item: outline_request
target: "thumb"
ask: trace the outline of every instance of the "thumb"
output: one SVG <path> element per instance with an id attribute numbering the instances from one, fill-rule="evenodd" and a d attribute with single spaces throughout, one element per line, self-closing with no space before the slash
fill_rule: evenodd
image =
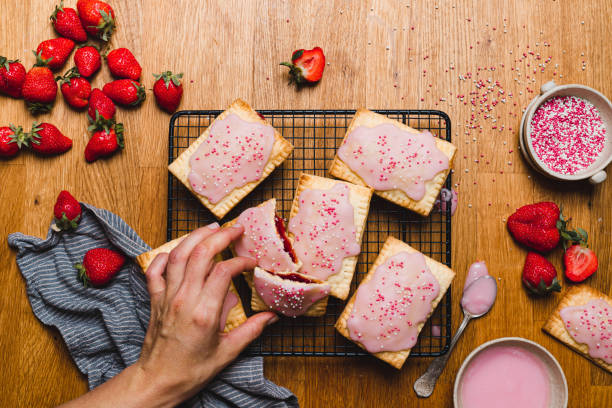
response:
<path id="1" fill-rule="evenodd" d="M 267 325 L 274 323 L 279 319 L 275 313 L 271 312 L 262 312 L 254 315 L 247 319 L 247 321 L 238 327 L 228 333 L 223 342 L 223 346 L 228 354 L 232 356 L 233 359 L 254 340 L 261 335 L 262 332 Z"/>

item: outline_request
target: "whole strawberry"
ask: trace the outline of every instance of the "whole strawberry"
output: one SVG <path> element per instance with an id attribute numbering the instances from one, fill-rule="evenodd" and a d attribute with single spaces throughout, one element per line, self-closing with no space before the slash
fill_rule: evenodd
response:
<path id="1" fill-rule="evenodd" d="M 74 61 L 77 68 L 82 77 L 89 78 L 100 69 L 101 65 L 101 57 L 98 49 L 93 46 L 89 45 L 77 49 L 74 55 Z"/>
<path id="2" fill-rule="evenodd" d="M 30 148 L 37 153 L 47 156 L 59 154 L 66 152 L 72 147 L 72 140 L 62 134 L 57 127 L 51 124 L 34 122 L 32 129 L 28 136 Z"/>
<path id="3" fill-rule="evenodd" d="M 77 42 L 85 42 L 87 39 L 87 34 L 84 29 L 77 13 L 75 9 L 63 7 L 63 0 L 56 7 L 50 18 L 55 29 L 59 35 Z"/>
<path id="4" fill-rule="evenodd" d="M 322 49 L 320 47 L 316 47 L 310 50 L 301 49 L 294 51 L 291 58 L 292 62 L 283 62 L 279 64 L 290 68 L 290 82 L 294 82 L 298 85 L 309 83 L 311 84 L 317 82 L 321 79 L 325 66 L 325 56 Z"/>
<path id="5" fill-rule="evenodd" d="M 144 88 L 140 83 L 130 79 L 121 79 L 110 82 L 104 85 L 103 89 L 103 93 L 109 97 L 114 103 L 124 106 L 136 106 L 142 103 L 146 97 L 146 93 Z"/>
<path id="6" fill-rule="evenodd" d="M 77 269 L 79 278 L 83 283 L 86 288 L 90 285 L 96 287 L 101 287 L 105 285 L 118 273 L 125 263 L 125 257 L 121 254 L 112 250 L 104 248 L 96 248 L 88 251 L 85 255 L 81 264 L 76 264 L 75 267 Z"/>
<path id="7" fill-rule="evenodd" d="M 108 41 L 115 28 L 115 17 L 113 9 L 105 2 L 97 0 L 77 0 L 77 9 L 81 22 L 87 33 L 94 37 L 102 39 L 104 41 Z"/>
<path id="8" fill-rule="evenodd" d="M 54 230 L 59 231 L 64 231 L 76 229 L 82 215 L 82 210 L 78 201 L 67 191 L 63 189 L 58 196 L 54 208 L 55 227 Z"/>
<path id="9" fill-rule="evenodd" d="M 55 38 L 41 42 L 37 48 L 36 54 L 41 56 L 42 59 L 47 60 L 49 68 L 54 71 L 60 69 L 68 59 L 75 45 L 74 41 L 66 38 Z"/>
<path id="10" fill-rule="evenodd" d="M 60 90 L 66 102 L 72 107 L 76 109 L 84 109 L 88 104 L 88 100 L 91 93 L 91 85 L 85 78 L 81 78 L 76 68 L 76 66 L 65 73 L 63 77 L 56 77 L 60 82 Z"/>
<path id="11" fill-rule="evenodd" d="M 507 227 L 515 240 L 530 248 L 544 253 L 550 251 L 556 247 L 560 240 L 560 234 L 557 225 L 560 215 L 559 207 L 554 202 L 541 202 L 536 204 L 526 205 L 519 208 L 508 218 Z"/>
<path id="12" fill-rule="evenodd" d="M 92 123 L 96 121 L 99 117 L 106 119 L 112 119 L 116 112 L 116 108 L 112 100 L 105 95 L 100 89 L 96 88 L 92 90 L 90 95 L 89 102 L 88 117 Z"/>
<path id="13" fill-rule="evenodd" d="M 20 98 L 24 81 L 25 81 L 26 73 L 24 66 L 17 60 L 8 60 L 6 57 L 0 56 L 0 93 L 8 95 L 14 98 Z"/>
<path id="14" fill-rule="evenodd" d="M 52 72 L 46 65 L 46 61 L 42 59 L 40 53 L 36 54 L 37 60 L 36 64 L 26 74 L 22 89 L 22 96 L 26 102 L 28 108 L 32 113 L 49 112 L 55 100 L 57 93 L 57 85 Z"/>
<path id="15" fill-rule="evenodd" d="M 557 278 L 557 272 L 554 266 L 548 260 L 538 253 L 532 252 L 528 252 L 522 274 L 522 280 L 524 284 L 532 293 L 540 295 L 546 294 L 552 291 L 560 292 L 561 288 Z"/>
<path id="16" fill-rule="evenodd" d="M 106 125 L 94 131 L 94 132 L 85 149 L 85 157 L 88 162 L 93 162 L 101 158 L 110 156 L 119 150 L 124 148 L 124 143 L 123 124 L 117 123 L 110 126 Z M 98 127 L 95 123 L 93 127 Z"/>
<path id="17" fill-rule="evenodd" d="M 169 113 L 175 112 L 181 100 L 183 92 L 183 88 L 180 80 L 183 75 L 182 73 L 174 75 L 171 71 L 167 71 L 160 74 L 154 74 L 156 81 L 153 87 L 153 92 L 157 102 L 160 107 Z"/>
<path id="18" fill-rule="evenodd" d="M 0 127 L 0 158 L 11 158 L 17 155 L 22 147 L 22 146 L 27 145 L 27 136 L 25 135 L 21 126 L 16 127 L 16 126 L 10 123 L 9 127 Z"/>
<path id="19" fill-rule="evenodd" d="M 126 48 L 119 48 L 109 52 L 106 57 L 107 63 L 111 74 L 117 78 L 122 78 L 136 80 L 140 78 L 142 70 L 140 65 L 132 53 Z"/>

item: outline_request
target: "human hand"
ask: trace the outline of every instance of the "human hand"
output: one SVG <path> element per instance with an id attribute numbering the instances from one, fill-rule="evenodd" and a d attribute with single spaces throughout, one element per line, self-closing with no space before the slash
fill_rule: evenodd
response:
<path id="1" fill-rule="evenodd" d="M 148 289 L 151 300 L 151 316 L 140 358 L 135 365 L 146 380 L 152 382 L 159 392 L 172 405 L 191 397 L 236 357 L 252 341 L 259 336 L 266 325 L 279 319 L 273 312 L 263 312 L 252 316 L 242 325 L 228 333 L 219 332 L 221 311 L 232 277 L 255 267 L 255 260 L 239 256 L 216 264 L 213 258 L 243 233 L 243 227 L 239 225 L 228 228 L 221 228 L 216 224 L 195 230 L 169 254 L 159 254 L 146 271 Z"/>

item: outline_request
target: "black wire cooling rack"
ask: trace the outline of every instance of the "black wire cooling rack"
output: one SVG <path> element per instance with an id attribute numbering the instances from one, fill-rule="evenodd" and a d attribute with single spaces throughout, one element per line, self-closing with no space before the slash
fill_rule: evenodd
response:
<path id="1" fill-rule="evenodd" d="M 273 197 L 277 198 L 277 212 L 286 217 L 289 213 L 299 175 L 304 172 L 325 177 L 355 110 L 262 110 L 261 114 L 286 138 L 295 146 L 290 157 L 225 217 L 224 221 L 234 219 L 244 210 Z M 427 219 L 375 196 L 372 201 L 351 291 L 351 295 L 374 261 L 386 238 L 391 235 L 408 243 L 425 254 L 449 266 L 451 262 L 451 238 L 450 205 L 444 213 L 435 209 Z M 326 315 L 316 318 L 284 318 L 264 331 L 263 335 L 247 349 L 247 353 L 253 355 L 358 356 L 367 353 L 335 331 L 334 325 L 346 302 L 330 297 Z M 171 240 L 217 219 L 170 173 L 168 180 L 167 240 Z M 197 138 L 222 111 L 218 110 L 179 111 L 171 118 L 169 132 L 169 164 L 173 161 Z M 450 344 L 451 316 L 451 298 L 449 290 L 422 330 L 411 356 L 436 356 L 446 352 Z M 407 124 L 415 129 L 428 130 L 436 136 L 451 141 L 450 119 L 445 113 L 435 110 L 377 110 L 377 112 Z M 253 313 L 250 309 L 250 291 L 241 277 L 236 284 L 248 314 Z M 432 334 L 432 325 L 440 326 L 440 336 Z M 445 186 L 450 189 L 450 175 Z"/>

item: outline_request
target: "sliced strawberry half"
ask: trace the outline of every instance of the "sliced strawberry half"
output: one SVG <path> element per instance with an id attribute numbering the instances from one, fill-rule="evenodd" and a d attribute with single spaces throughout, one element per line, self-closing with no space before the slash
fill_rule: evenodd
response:
<path id="1" fill-rule="evenodd" d="M 294 51 L 291 58 L 292 62 L 283 62 L 279 64 L 290 68 L 290 81 L 300 85 L 306 83 L 316 83 L 321 79 L 325 65 L 325 56 L 322 49 L 320 47 L 316 47 L 310 50 L 301 49 Z"/>
<path id="2" fill-rule="evenodd" d="M 594 251 L 587 247 L 576 243 L 566 250 L 563 258 L 565 269 L 565 275 L 571 282 L 582 282 L 592 275 L 598 268 L 598 259 Z"/>

